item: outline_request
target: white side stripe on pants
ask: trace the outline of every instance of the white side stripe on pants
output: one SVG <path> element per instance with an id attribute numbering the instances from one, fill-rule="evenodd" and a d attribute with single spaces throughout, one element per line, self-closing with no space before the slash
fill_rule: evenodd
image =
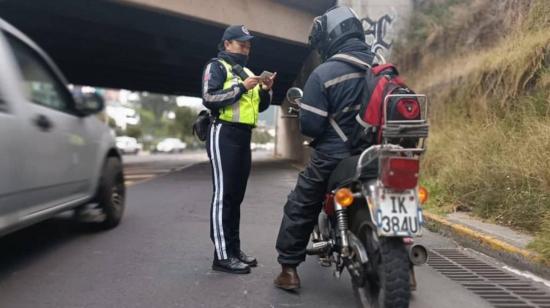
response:
<path id="1" fill-rule="evenodd" d="M 215 139 L 214 138 L 216 127 L 217 126 L 213 125 L 210 131 L 210 154 L 212 162 L 213 173 L 214 181 L 214 197 L 212 203 L 212 219 L 211 217 L 212 224 L 214 241 L 216 252 L 218 259 L 221 259 L 221 251 L 220 247 L 218 234 L 217 229 L 217 221 L 216 217 L 217 211 L 216 207 L 217 203 L 218 193 L 217 170 L 217 166 L 215 158 L 215 153 L 213 149 L 214 147 L 214 143 Z"/>
<path id="2" fill-rule="evenodd" d="M 219 259 L 224 259 L 224 250 L 222 250 L 222 247 L 219 229 L 220 225 L 218 222 L 218 217 L 220 214 L 219 207 L 220 191 L 220 187 L 218 173 L 218 153 L 216 150 L 217 148 L 216 139 L 218 129 L 217 125 L 213 125 L 211 129 L 210 136 L 210 151 L 211 155 L 213 172 L 214 176 L 214 195 L 212 207 L 212 223 L 214 242 L 217 255 Z"/>
<path id="3" fill-rule="evenodd" d="M 223 216 L 223 206 L 224 186 L 224 182 L 222 164 L 220 153 L 219 144 L 219 137 L 222 126 L 221 122 L 218 126 L 218 129 L 216 133 L 216 144 L 215 142 L 216 150 L 216 155 L 218 166 L 218 184 L 220 192 L 218 199 L 218 231 L 220 234 L 221 245 L 222 259 L 226 259 L 228 258 L 226 250 L 226 245 L 222 220 Z"/>

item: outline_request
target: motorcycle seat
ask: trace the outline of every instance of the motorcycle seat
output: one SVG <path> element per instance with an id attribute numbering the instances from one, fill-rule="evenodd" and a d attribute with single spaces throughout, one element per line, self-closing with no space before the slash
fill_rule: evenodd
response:
<path id="1" fill-rule="evenodd" d="M 357 175 L 356 172 L 357 163 L 359 159 L 360 155 L 356 155 L 344 159 L 340 162 L 331 174 L 329 178 L 328 185 L 328 191 L 331 191 L 337 188 L 337 187 L 344 186 L 358 179 L 370 178 L 374 178 L 378 176 L 378 164 L 377 160 L 376 160 L 367 166 L 363 168 L 361 175 Z"/>

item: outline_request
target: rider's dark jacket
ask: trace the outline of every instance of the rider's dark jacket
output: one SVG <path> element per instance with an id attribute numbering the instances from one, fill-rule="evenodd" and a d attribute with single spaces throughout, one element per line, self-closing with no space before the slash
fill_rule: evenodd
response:
<path id="1" fill-rule="evenodd" d="M 349 136 L 355 122 L 354 118 L 357 112 L 365 84 L 364 71 L 351 64 L 329 58 L 326 62 L 317 67 L 311 74 L 304 88 L 304 94 L 301 105 L 301 111 L 299 116 L 301 133 L 314 139 L 312 146 L 318 151 L 328 154 L 340 154 L 349 153 L 348 145 L 343 141 L 335 127 L 330 122 L 332 118 L 341 129 L 343 134 Z M 336 54 L 347 54 L 359 59 L 371 65 L 374 57 L 365 43 L 355 39 L 350 39 L 342 45 Z"/>

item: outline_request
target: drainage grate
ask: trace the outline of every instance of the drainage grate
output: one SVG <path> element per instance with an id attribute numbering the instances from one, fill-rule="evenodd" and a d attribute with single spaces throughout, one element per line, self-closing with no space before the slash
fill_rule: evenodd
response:
<path id="1" fill-rule="evenodd" d="M 535 286 L 529 282 L 490 265 L 482 261 L 464 254 L 456 249 L 436 249 L 431 251 L 428 262 L 429 265 L 447 277 L 459 283 L 469 290 L 483 298 L 497 308 L 550 308 L 550 293 Z"/>

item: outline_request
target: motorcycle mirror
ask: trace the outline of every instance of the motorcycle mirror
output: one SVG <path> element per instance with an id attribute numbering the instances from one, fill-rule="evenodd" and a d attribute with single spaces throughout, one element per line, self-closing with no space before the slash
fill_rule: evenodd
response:
<path id="1" fill-rule="evenodd" d="M 298 102 L 297 100 L 301 99 L 303 96 L 303 92 L 300 88 L 296 87 L 293 87 L 287 90 L 286 96 L 287 98 L 291 103 L 298 104 Z"/>

